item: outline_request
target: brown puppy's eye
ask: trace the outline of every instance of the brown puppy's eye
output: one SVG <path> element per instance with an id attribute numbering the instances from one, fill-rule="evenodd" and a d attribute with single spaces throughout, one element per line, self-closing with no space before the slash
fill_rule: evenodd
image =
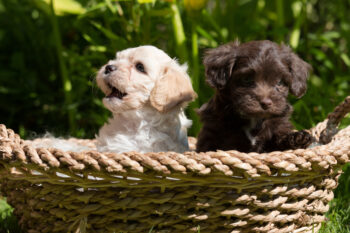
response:
<path id="1" fill-rule="evenodd" d="M 254 77 L 252 76 L 245 76 L 241 78 L 240 77 L 239 84 L 240 86 L 245 87 L 254 87 L 255 85 Z"/>
<path id="2" fill-rule="evenodd" d="M 278 84 L 276 85 L 281 86 L 288 86 L 286 82 L 282 79 L 278 82 Z"/>
<path id="3" fill-rule="evenodd" d="M 142 73 L 146 74 L 146 71 L 143 64 L 139 62 L 138 63 L 137 62 L 135 66 L 138 71 Z"/>

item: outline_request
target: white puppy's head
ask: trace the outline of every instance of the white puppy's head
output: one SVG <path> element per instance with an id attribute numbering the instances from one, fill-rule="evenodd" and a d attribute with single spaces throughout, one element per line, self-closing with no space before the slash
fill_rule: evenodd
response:
<path id="1" fill-rule="evenodd" d="M 103 100 L 104 106 L 114 113 L 119 113 L 125 111 L 141 108 L 148 105 L 151 106 L 160 112 L 166 112 L 176 107 L 185 105 L 187 103 L 194 100 L 197 96 L 192 87 L 190 79 L 186 72 L 187 66 L 181 66 L 174 60 L 169 57 L 165 52 L 153 46 L 141 46 L 134 48 L 130 48 L 117 53 L 116 59 L 110 61 L 99 70 L 97 77 L 97 84 L 106 95 Z"/>

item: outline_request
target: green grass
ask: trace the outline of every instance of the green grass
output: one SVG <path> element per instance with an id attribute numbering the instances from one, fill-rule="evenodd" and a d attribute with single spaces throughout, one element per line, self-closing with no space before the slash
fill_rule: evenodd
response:
<path id="1" fill-rule="evenodd" d="M 328 221 L 324 223 L 323 224 L 320 233 L 350 233 L 350 199 L 337 198 L 333 200 L 332 200 L 330 204 L 330 209 L 326 215 L 328 219 Z"/>
<path id="2" fill-rule="evenodd" d="M 324 223 L 319 233 L 350 233 L 350 162 L 343 167 L 343 173 L 339 179 L 339 184 L 334 193 L 335 197 L 330 203 L 330 208 L 326 215 L 328 221 Z"/>
<path id="3" fill-rule="evenodd" d="M 0 197 L 0 232 L 3 233 L 20 233 L 21 231 L 16 218 L 13 214 L 13 208 L 7 204 L 5 199 Z"/>

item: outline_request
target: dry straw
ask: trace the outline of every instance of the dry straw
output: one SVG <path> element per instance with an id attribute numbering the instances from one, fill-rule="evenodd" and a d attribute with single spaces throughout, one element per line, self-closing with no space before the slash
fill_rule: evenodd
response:
<path id="1" fill-rule="evenodd" d="M 141 154 L 137 152 L 117 154 L 96 152 L 92 140 L 77 140 L 82 144 L 89 146 L 92 150 L 79 153 L 73 152 L 64 152 L 57 149 L 34 148 L 29 141 L 24 141 L 10 129 L 0 124 L 0 171 L 1 191 L 13 207 L 22 227 L 30 233 L 39 232 L 218 232 L 317 232 L 321 222 L 325 221 L 324 213 L 328 210 L 328 203 L 333 197 L 333 190 L 337 185 L 337 181 L 342 165 L 348 162 L 350 154 L 350 126 L 340 131 L 335 130 L 340 121 L 350 110 L 350 96 L 325 120 L 310 131 L 317 141 L 323 144 L 311 148 L 259 154 L 255 153 L 241 153 L 237 151 L 222 151 L 202 153 L 188 152 L 181 154 L 173 152 Z M 190 141 L 194 143 L 193 137 Z"/>

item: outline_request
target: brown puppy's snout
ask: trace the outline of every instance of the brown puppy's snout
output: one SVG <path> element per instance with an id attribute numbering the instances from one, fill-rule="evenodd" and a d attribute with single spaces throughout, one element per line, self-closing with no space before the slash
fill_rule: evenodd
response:
<path id="1" fill-rule="evenodd" d="M 273 101 L 271 97 L 271 96 L 273 92 L 272 88 L 266 83 L 257 82 L 256 84 L 256 88 L 254 90 L 256 97 L 257 95 L 257 100 L 259 103 L 262 109 L 265 110 L 269 109 L 273 105 Z"/>
<path id="2" fill-rule="evenodd" d="M 104 74 L 108 74 L 118 69 L 117 68 L 115 65 L 107 65 L 105 68 Z"/>
<path id="3" fill-rule="evenodd" d="M 273 103 L 271 99 L 269 97 L 265 97 L 261 99 L 260 102 L 261 107 L 265 110 L 266 110 L 271 107 Z"/>

